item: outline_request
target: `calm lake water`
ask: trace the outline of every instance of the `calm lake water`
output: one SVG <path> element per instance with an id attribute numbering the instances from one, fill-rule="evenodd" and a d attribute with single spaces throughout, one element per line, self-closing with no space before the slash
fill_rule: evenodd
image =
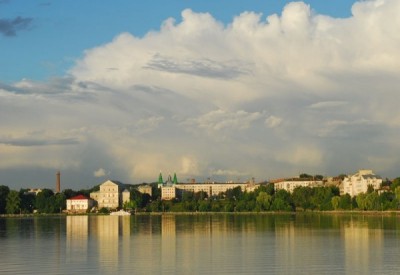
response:
<path id="1" fill-rule="evenodd" d="M 246 215 L 224 214 L 213 215 L 180 215 L 130 216 L 126 217 L 106 216 L 31 217 L 19 218 L 0 218 L 0 274 L 399 274 L 400 270 L 399 256 L 400 248 L 400 218 L 395 216 L 341 215 L 319 214 L 252 214 Z"/>

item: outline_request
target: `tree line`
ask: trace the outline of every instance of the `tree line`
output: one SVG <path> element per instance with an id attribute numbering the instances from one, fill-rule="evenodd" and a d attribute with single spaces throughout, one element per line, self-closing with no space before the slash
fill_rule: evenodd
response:
<path id="1" fill-rule="evenodd" d="M 382 185 L 387 187 L 386 192 L 378 192 L 370 186 L 367 192 L 351 197 L 347 194 L 341 196 L 338 187 L 333 186 L 313 187 L 296 187 L 292 193 L 282 190 L 275 190 L 273 183 L 263 184 L 253 192 L 243 192 L 239 186 L 216 196 L 209 197 L 206 192 L 183 192 L 179 199 L 163 201 L 156 183 L 152 184 L 153 189 L 152 196 L 140 193 L 134 185 L 127 186 L 130 190 L 130 201 L 124 204 L 121 208 L 143 212 L 250 212 L 273 211 L 308 211 L 317 210 L 321 211 L 342 210 L 366 210 L 375 211 L 398 210 L 400 206 L 400 177 L 392 181 L 385 180 Z M 64 190 L 60 193 L 55 193 L 49 189 L 44 189 L 36 195 L 31 193 L 25 188 L 18 191 L 10 190 L 8 186 L 0 185 L 0 214 L 55 213 L 59 213 L 66 209 L 66 200 L 80 194 L 89 197 L 91 192 L 100 190 L 98 185 L 90 189 L 76 191 L 69 189 Z M 101 212 L 106 212 L 104 208 Z"/>
<path id="2" fill-rule="evenodd" d="M 333 186 L 313 187 L 296 187 L 292 194 L 284 190 L 275 190 L 273 184 L 266 184 L 262 185 L 253 192 L 243 192 L 239 186 L 229 190 L 216 196 L 210 197 L 204 192 L 184 192 L 180 198 L 168 201 L 161 201 L 158 189 L 153 187 L 153 195 L 152 199 L 148 194 L 142 194 L 135 190 L 131 190 L 131 202 L 125 205 L 126 208 L 135 209 L 136 211 L 157 212 L 191 212 L 195 211 L 202 212 L 249 212 L 272 211 L 308 211 L 316 210 L 321 211 L 344 210 L 377 211 L 398 210 L 400 206 L 400 178 L 396 178 L 393 182 L 387 180 L 381 185 L 389 187 L 383 192 L 379 192 L 371 187 L 370 185 L 366 193 L 362 193 L 354 197 L 347 194 L 341 196 L 338 187 Z"/>
<path id="3" fill-rule="evenodd" d="M 0 185 L 0 214 L 19 214 L 44 213 L 49 214 L 60 213 L 66 209 L 66 200 L 81 193 L 89 198 L 90 193 L 99 189 L 99 186 L 96 186 L 91 189 L 76 191 L 69 189 L 64 190 L 58 194 L 49 189 L 44 189 L 36 194 L 32 193 L 28 189 L 12 190 L 7 186 L 3 185 Z"/>

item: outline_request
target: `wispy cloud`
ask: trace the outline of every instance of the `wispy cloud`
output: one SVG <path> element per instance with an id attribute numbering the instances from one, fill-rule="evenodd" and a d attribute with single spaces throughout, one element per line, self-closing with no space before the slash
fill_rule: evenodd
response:
<path id="1" fill-rule="evenodd" d="M 10 37 L 16 36 L 19 31 L 27 30 L 32 27 L 33 18 L 26 17 L 26 18 L 18 16 L 12 19 L 0 19 L 0 32 L 3 36 Z"/>

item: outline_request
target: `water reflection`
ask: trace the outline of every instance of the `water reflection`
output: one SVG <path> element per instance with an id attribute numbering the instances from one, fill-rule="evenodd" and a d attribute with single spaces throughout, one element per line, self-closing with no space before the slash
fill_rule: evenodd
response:
<path id="1" fill-rule="evenodd" d="M 111 216 L 74 216 L 46 218 L 0 218 L 0 258 L 3 262 L 0 266 L 0 275 L 6 272 L 24 274 L 47 273 L 71 274 L 75 273 L 98 274 L 160 273 L 179 274 L 197 273 L 236 274 L 263 273 L 286 274 L 290 273 L 303 274 L 335 273 L 344 274 L 394 274 L 397 270 L 397 258 L 400 242 L 399 218 L 395 216 L 288 214 L 234 215 L 230 214 L 208 215 L 170 215 L 143 215 L 123 217 Z"/>

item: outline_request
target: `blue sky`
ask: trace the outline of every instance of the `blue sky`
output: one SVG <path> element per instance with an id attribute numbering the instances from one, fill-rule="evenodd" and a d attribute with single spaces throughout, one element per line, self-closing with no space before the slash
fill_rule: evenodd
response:
<path id="1" fill-rule="evenodd" d="M 63 188 L 88 188 L 109 178 L 128 183 L 156 182 L 160 170 L 166 175 L 176 172 L 180 182 L 194 177 L 198 182 L 210 178 L 216 181 L 245 181 L 253 177 L 258 181 L 295 176 L 304 173 L 332 176 L 355 173 L 358 169 L 371 169 L 381 176 L 391 178 L 399 176 L 400 156 L 400 113 L 398 109 L 400 78 L 400 35 L 400 0 L 339 1 L 192 1 L 46 1 L 0 0 L 0 183 L 16 189 L 23 187 L 54 187 L 56 171 L 61 170 Z"/>
<path id="2" fill-rule="evenodd" d="M 255 0 L 243 1 L 239 0 L 203 1 L 184 0 L 162 1 L 130 1 L 126 0 L 106 1 L 80 1 L 76 0 L 68 1 L 45 1 L 8 0 L 0 3 L 0 18 L 4 20 L 11 20 L 18 17 L 31 19 L 25 30 L 16 31 L 15 36 L 9 37 L 0 34 L 0 50 L 2 54 L 2 66 L 0 70 L 1 80 L 7 83 L 18 81 L 24 78 L 39 80 L 44 80 L 50 77 L 63 75 L 72 66 L 77 58 L 81 57 L 84 50 L 106 43 L 122 32 L 127 32 L 140 37 L 152 30 L 158 30 L 163 21 L 171 17 L 180 22 L 182 10 L 189 8 L 196 12 L 207 12 L 217 19 L 225 24 L 229 24 L 233 18 L 245 11 L 253 11 L 267 16 L 274 13 L 281 14 L 283 7 L 291 1 L 267 1 Z M 338 17 L 347 17 L 351 15 L 351 6 L 356 1 L 346 0 L 315 0 L 307 2 L 315 12 Z"/>

